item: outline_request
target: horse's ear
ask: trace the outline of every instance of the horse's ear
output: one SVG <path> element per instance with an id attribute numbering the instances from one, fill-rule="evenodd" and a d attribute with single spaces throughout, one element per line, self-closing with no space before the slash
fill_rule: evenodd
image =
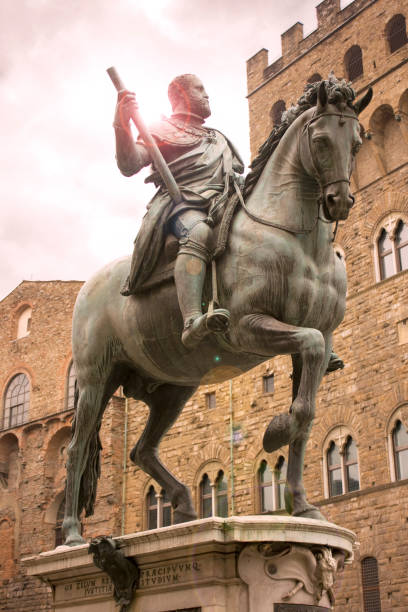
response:
<path id="1" fill-rule="evenodd" d="M 325 83 L 326 82 L 322 81 L 319 86 L 318 92 L 317 107 L 317 112 L 318 114 L 324 111 L 325 108 L 327 104 L 328 99 L 327 94 Z"/>
<path id="2" fill-rule="evenodd" d="M 373 95 L 373 90 L 370 86 L 367 92 L 362 99 L 358 100 L 354 105 L 354 109 L 357 115 L 358 115 L 367 107 L 371 100 Z"/>

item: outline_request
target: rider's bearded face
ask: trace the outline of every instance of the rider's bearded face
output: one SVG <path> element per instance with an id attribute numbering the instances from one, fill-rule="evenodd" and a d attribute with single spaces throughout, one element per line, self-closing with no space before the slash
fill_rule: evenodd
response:
<path id="1" fill-rule="evenodd" d="M 208 95 L 201 81 L 197 77 L 193 77 L 190 82 L 186 94 L 186 98 L 185 102 L 188 107 L 186 111 L 195 114 L 205 119 L 211 115 Z"/>

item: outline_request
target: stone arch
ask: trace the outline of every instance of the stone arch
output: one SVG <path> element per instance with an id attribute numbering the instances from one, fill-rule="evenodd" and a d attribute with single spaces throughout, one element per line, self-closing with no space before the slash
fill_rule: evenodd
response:
<path id="1" fill-rule="evenodd" d="M 56 525 L 56 519 L 58 510 L 64 498 L 65 494 L 65 490 L 61 490 L 57 492 L 45 511 L 44 520 L 45 523 L 51 525 Z"/>
<path id="2" fill-rule="evenodd" d="M 52 479 L 54 486 L 58 485 L 65 475 L 66 449 L 71 438 L 71 429 L 66 426 L 62 426 L 53 434 L 48 443 L 45 453 L 44 465 L 45 477 Z"/>
<path id="3" fill-rule="evenodd" d="M 15 571 L 14 550 L 14 522 L 7 517 L 0 519 L 0 573 L 3 580 L 11 579 L 13 576 Z"/>
<path id="4" fill-rule="evenodd" d="M 0 489 L 7 489 L 11 491 L 18 489 L 20 468 L 19 453 L 19 444 L 18 439 L 13 433 L 8 433 L 0 438 Z"/>
<path id="5" fill-rule="evenodd" d="M 372 137 L 372 141 L 376 148 L 386 173 L 401 165 L 401 159 L 407 158 L 408 150 L 400 126 L 400 122 L 398 122 L 391 104 L 383 103 L 374 112 L 371 116 L 369 123 L 370 133 Z"/>
<path id="6" fill-rule="evenodd" d="M 32 302 L 24 300 L 26 301 L 20 302 L 13 310 L 12 319 L 11 339 L 14 340 L 22 338 L 29 334 L 31 327 L 31 320 L 28 325 L 28 320 L 31 319 L 32 312 L 33 306 Z M 26 313 L 27 317 L 25 322 L 26 324 L 25 332 L 29 332 L 19 334 L 19 331 L 23 332 L 23 329 L 19 330 L 20 320 L 24 313 Z M 21 325 L 24 323 L 21 321 Z"/>

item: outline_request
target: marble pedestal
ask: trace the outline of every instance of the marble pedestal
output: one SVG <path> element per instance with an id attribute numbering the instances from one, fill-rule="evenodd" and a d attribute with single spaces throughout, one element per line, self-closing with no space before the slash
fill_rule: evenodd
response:
<path id="1" fill-rule="evenodd" d="M 124 555 L 135 559 L 140 569 L 139 585 L 128 609 L 132 612 L 314 612 L 331 609 L 330 593 L 320 586 L 326 580 L 326 586 L 335 578 L 337 558 L 343 558 L 347 564 L 352 562 L 355 537 L 351 531 L 326 522 L 294 517 L 264 516 L 231 517 L 224 519 L 216 517 L 125 536 L 119 538 Z M 88 554 L 88 544 L 71 548 L 64 546 L 23 560 L 29 575 L 38 577 L 48 582 L 53 588 L 55 612 L 119 612 L 113 598 L 113 584 L 106 574 L 95 567 L 92 556 Z"/>

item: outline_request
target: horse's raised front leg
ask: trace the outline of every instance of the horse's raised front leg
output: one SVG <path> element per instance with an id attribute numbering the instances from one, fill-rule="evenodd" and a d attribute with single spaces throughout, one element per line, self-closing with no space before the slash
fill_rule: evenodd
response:
<path id="1" fill-rule="evenodd" d="M 244 316 L 240 321 L 234 333 L 234 340 L 247 351 L 267 356 L 283 354 L 298 355 L 295 362 L 302 366 L 294 370 L 294 396 L 289 413 L 275 416 L 267 428 L 263 440 L 264 449 L 268 452 L 272 452 L 285 445 L 290 444 L 287 483 L 291 501 L 292 514 L 307 516 L 311 518 L 323 518 L 317 510 L 307 502 L 303 485 L 303 464 L 305 448 L 314 416 L 316 393 L 328 361 L 328 351 L 325 340 L 321 332 L 312 328 L 298 327 L 284 323 L 268 315 L 254 314 Z"/>
<path id="2" fill-rule="evenodd" d="M 195 513 L 189 488 L 175 478 L 161 462 L 158 456 L 158 447 L 162 437 L 174 423 L 180 414 L 186 402 L 195 391 L 197 387 L 183 387 L 166 384 L 142 399 L 148 404 L 150 411 L 147 423 L 142 435 L 130 454 L 131 460 L 155 479 L 166 492 L 172 503 L 174 510 L 174 523 L 180 523 L 196 519 L 197 515 Z"/>

